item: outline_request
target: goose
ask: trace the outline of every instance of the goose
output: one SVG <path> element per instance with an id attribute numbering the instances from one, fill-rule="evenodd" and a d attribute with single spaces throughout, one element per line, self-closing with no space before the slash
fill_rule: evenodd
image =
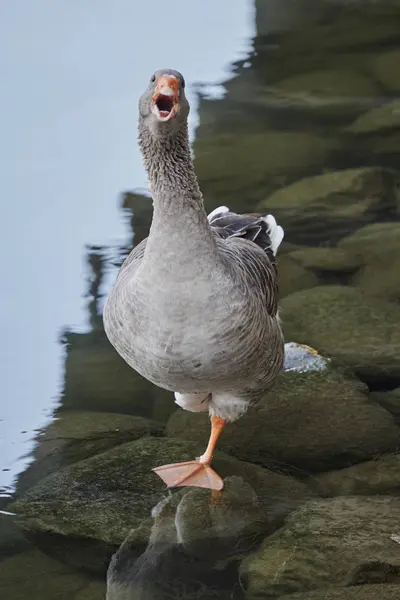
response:
<path id="1" fill-rule="evenodd" d="M 177 405 L 188 411 L 210 413 L 211 432 L 206 451 L 197 459 L 180 463 L 157 466 L 152 470 L 170 487 L 195 486 L 219 490 L 223 489 L 223 479 L 210 467 L 217 441 L 226 423 L 236 421 L 269 390 L 282 369 L 284 358 L 284 340 L 278 312 L 278 282 L 275 255 L 285 233 L 272 215 L 236 214 L 223 205 L 207 215 L 194 168 L 188 134 L 189 104 L 185 94 L 185 80 L 178 71 L 163 68 L 153 74 L 139 102 L 138 138 L 153 200 L 153 217 L 148 237 L 137 245 L 123 263 L 103 308 L 104 329 L 110 342 L 125 361 L 150 382 L 174 393 Z"/>

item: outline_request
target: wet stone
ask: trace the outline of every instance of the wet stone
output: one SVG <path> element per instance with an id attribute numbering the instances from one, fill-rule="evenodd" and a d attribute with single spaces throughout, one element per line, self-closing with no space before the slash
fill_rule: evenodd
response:
<path id="1" fill-rule="evenodd" d="M 17 485 L 17 495 L 19 495 L 38 481 L 50 474 L 64 467 L 93 456 L 120 444 L 150 435 L 159 436 L 163 434 L 163 426 L 157 422 L 141 417 L 111 413 L 84 411 L 60 411 L 54 421 L 40 432 L 36 439 L 37 443 L 34 453 L 34 462 L 23 472 L 19 475 Z"/>
<path id="2" fill-rule="evenodd" d="M 398 600 L 400 592 L 400 585 L 374 585 L 362 585 L 354 587 L 345 588 L 339 588 L 333 587 L 316 591 L 297 594 L 291 594 L 287 596 L 280 596 L 278 600 Z"/>
<path id="3" fill-rule="evenodd" d="M 350 497 L 311 501 L 287 517 L 285 526 L 274 535 L 266 538 L 258 551 L 242 562 L 241 573 L 248 586 L 248 598 L 271 599 L 282 595 L 318 589 L 323 598 L 323 590 L 332 586 L 345 588 L 367 584 L 400 584 L 400 554 L 398 544 L 390 537 L 400 529 L 400 502 L 398 498 L 383 496 Z"/>
<path id="4" fill-rule="evenodd" d="M 388 495 L 390 494 L 397 495 L 400 489 L 400 454 L 390 454 L 385 456 L 344 469 L 335 470 L 331 472 L 320 475 L 313 481 L 317 493 L 326 496 L 373 495 L 371 494 Z"/>
<path id="5" fill-rule="evenodd" d="M 320 352 L 353 369 L 361 379 L 369 383 L 399 381 L 400 377 L 400 330 L 398 326 L 400 319 L 400 305 L 367 296 L 362 289 L 335 285 L 326 285 L 294 293 L 282 300 L 283 325 L 286 338 L 300 339 Z"/>

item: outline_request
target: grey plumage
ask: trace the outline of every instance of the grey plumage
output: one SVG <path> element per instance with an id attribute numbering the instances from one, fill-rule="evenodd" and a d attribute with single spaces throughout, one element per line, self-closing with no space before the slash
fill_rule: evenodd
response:
<path id="1" fill-rule="evenodd" d="M 247 408 L 250 402 L 255 402 L 270 388 L 282 367 L 284 355 L 284 343 L 278 315 L 278 287 L 275 254 L 284 233 L 271 216 L 238 215 L 223 207 L 215 211 L 207 218 L 190 153 L 187 128 L 188 105 L 184 92 L 182 75 L 174 71 L 166 69 L 156 73 L 156 81 L 164 74 L 177 78 L 179 85 L 179 109 L 174 118 L 166 122 L 155 119 L 151 109 L 155 83 L 151 81 L 139 104 L 139 141 L 153 196 L 154 212 L 149 237 L 134 248 L 122 266 L 104 308 L 104 324 L 107 335 L 119 354 L 136 370 L 155 384 L 175 392 L 176 402 L 185 409 L 195 411 L 206 410 L 229 421 L 237 419 Z"/>

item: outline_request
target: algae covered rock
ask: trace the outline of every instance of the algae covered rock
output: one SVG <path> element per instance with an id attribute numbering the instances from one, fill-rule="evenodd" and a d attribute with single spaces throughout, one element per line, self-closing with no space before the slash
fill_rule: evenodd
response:
<path id="1" fill-rule="evenodd" d="M 124 444 L 66 468 L 43 479 L 14 502 L 9 509 L 17 513 L 20 525 L 32 535 L 48 533 L 77 538 L 96 542 L 109 551 L 124 540 L 131 529 L 140 527 L 165 492 L 165 485 L 150 469 L 162 464 L 192 460 L 202 452 L 205 439 L 200 445 L 190 441 L 147 437 L 130 443 Z M 300 502 L 309 493 L 304 485 L 291 478 L 267 471 L 255 466 L 218 453 L 213 464 L 222 477 L 239 476 L 255 490 L 264 509 L 268 508 L 269 518 L 278 520 Z"/>
<path id="2" fill-rule="evenodd" d="M 363 228 L 353 234 L 342 239 L 339 244 L 340 248 L 361 262 L 362 266 L 353 279 L 353 283 L 359 286 L 367 294 L 376 297 L 393 301 L 400 301 L 400 270 L 396 259 L 400 254 L 400 222 L 395 222 L 372 224 Z"/>
<path id="3" fill-rule="evenodd" d="M 290 253 L 291 258 L 308 270 L 319 274 L 340 273 L 353 273 L 362 265 L 362 259 L 354 256 L 344 248 L 334 247 L 310 247 L 306 248 L 299 248 Z"/>
<path id="4" fill-rule="evenodd" d="M 396 423 L 400 426 L 400 386 L 390 391 L 384 392 L 372 392 L 371 397 L 389 412 L 393 416 Z"/>
<path id="5" fill-rule="evenodd" d="M 18 526 L 13 516 L 5 513 L 0 513 L 0 560 L 18 553 L 30 548 L 30 543 L 26 538 L 23 531 Z"/>
<path id="6" fill-rule="evenodd" d="M 388 102 L 378 107 L 372 109 L 359 116 L 347 129 L 350 132 L 356 134 L 368 134 L 381 132 L 389 129 L 400 128 L 400 100 L 396 100 L 394 101 Z"/>
<path id="7" fill-rule="evenodd" d="M 284 254 L 282 257 L 278 256 L 277 265 L 278 263 L 279 289 L 280 298 L 282 298 L 296 291 L 313 287 L 319 283 L 318 279 L 314 273 L 303 266 L 290 254 Z"/>
<path id="8" fill-rule="evenodd" d="M 400 82 L 398 74 L 399 73 L 400 55 L 400 49 L 396 49 L 385 52 L 383 52 L 375 57 L 371 62 L 370 67 L 375 77 L 388 91 L 395 92 L 400 92 Z"/>
<path id="9" fill-rule="evenodd" d="M 383 584 L 379 585 L 363 585 L 346 588 L 342 588 L 332 587 L 311 592 L 291 594 L 287 596 L 280 596 L 278 600 L 398 600 L 400 592 L 400 585 Z"/>
<path id="10" fill-rule="evenodd" d="M 400 430 L 395 424 L 391 415 L 368 398 L 365 387 L 357 380 L 351 379 L 328 367 L 323 371 L 301 373 L 294 371 L 283 372 L 278 378 L 273 388 L 256 407 L 251 409 L 237 421 L 227 425 L 219 441 L 219 448 L 241 459 L 267 466 L 276 465 L 281 469 L 292 467 L 306 471 L 326 470 L 331 467 L 347 466 L 372 457 L 380 453 L 395 450 L 400 444 Z M 178 410 L 171 416 L 167 426 L 167 434 L 172 437 L 197 441 L 204 444 L 209 434 L 209 420 L 207 415 Z"/>
<path id="11" fill-rule="evenodd" d="M 59 469 L 102 452 L 122 443 L 133 441 L 148 435 L 161 436 L 164 428 L 160 424 L 145 418 L 113 413 L 106 413 L 86 411 L 60 411 L 54 421 L 40 432 L 36 439 L 37 445 L 34 451 L 34 462 L 28 466 L 26 470 L 20 474 L 18 478 L 17 493 L 20 494 L 39 480 L 44 477 Z"/>
<path id="12" fill-rule="evenodd" d="M 245 209 L 244 202 L 251 206 L 262 198 L 266 189 L 271 189 L 271 180 L 280 181 L 282 177 L 292 176 L 307 168 L 311 168 L 323 164 L 327 156 L 336 146 L 336 142 L 324 137 L 319 137 L 311 133 L 279 131 L 262 132 L 245 135 L 230 135 L 212 136 L 200 138 L 195 142 L 196 170 L 204 196 L 217 199 L 234 209 L 235 205 Z"/>
<path id="13" fill-rule="evenodd" d="M 294 339 L 300 339 L 315 348 L 323 354 L 331 357 L 351 367 L 364 380 L 370 382 L 393 380 L 399 380 L 400 374 L 400 306 L 396 304 L 369 297 L 360 289 L 344 286 L 326 285 L 294 293 L 282 300 L 283 325 L 285 336 Z"/>
<path id="14" fill-rule="evenodd" d="M 19 554 L 0 562 L 0 587 L 4 600 L 25 600 L 29 599 L 52 600 L 70 600 L 89 584 L 89 579 L 84 575 L 71 569 L 65 565 L 43 554 L 37 548 Z"/>
<path id="15" fill-rule="evenodd" d="M 400 583 L 400 556 L 399 547 L 390 536 L 400 530 L 400 499 L 388 496 L 349 497 L 311 501 L 289 516 L 283 528 L 265 540 L 259 550 L 242 563 L 242 577 L 247 578 L 249 598 L 275 598 L 281 595 L 318 589 L 322 598 L 324 589 L 330 586 L 344 587 L 366 584 Z"/>
<path id="16" fill-rule="evenodd" d="M 326 242 L 327 228 L 331 242 L 337 240 L 345 234 L 377 219 L 381 214 L 396 213 L 398 205 L 398 189 L 399 175 L 395 172 L 384 168 L 366 167 L 332 172 L 311 177 L 306 177 L 276 191 L 265 199 L 260 205 L 260 209 L 273 213 L 282 225 L 292 241 L 300 243 Z"/>
<path id="17" fill-rule="evenodd" d="M 383 495 L 392 493 L 397 494 L 400 487 L 400 454 L 390 454 L 374 460 L 364 462 L 345 469 L 340 469 L 318 476 L 315 481 L 317 485 L 318 492 L 324 495 L 329 496 L 366 495 L 378 494 Z"/>

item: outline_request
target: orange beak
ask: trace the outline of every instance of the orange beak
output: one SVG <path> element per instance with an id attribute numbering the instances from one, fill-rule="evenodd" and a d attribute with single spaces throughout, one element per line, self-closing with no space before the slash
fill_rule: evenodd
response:
<path id="1" fill-rule="evenodd" d="M 161 75 L 158 79 L 155 90 L 152 96 L 152 113 L 161 121 L 169 121 L 176 115 L 179 107 L 179 83 L 176 77 L 169 75 Z"/>

